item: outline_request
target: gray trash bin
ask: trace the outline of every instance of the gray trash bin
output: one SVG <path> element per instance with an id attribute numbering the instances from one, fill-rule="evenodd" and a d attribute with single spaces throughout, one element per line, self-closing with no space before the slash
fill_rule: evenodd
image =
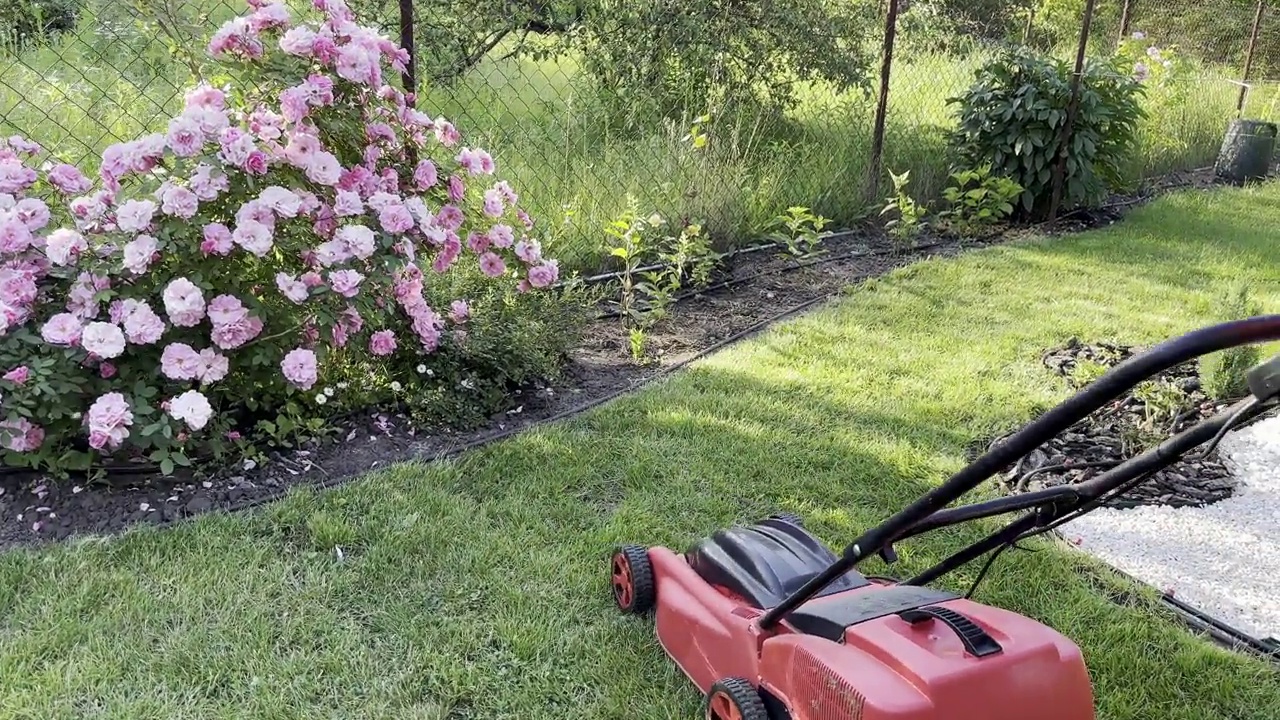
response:
<path id="1" fill-rule="evenodd" d="M 1215 168 L 1216 174 L 1221 178 L 1234 183 L 1242 183 L 1264 179 L 1268 176 L 1276 143 L 1277 125 L 1267 121 L 1235 119 L 1228 127 Z"/>

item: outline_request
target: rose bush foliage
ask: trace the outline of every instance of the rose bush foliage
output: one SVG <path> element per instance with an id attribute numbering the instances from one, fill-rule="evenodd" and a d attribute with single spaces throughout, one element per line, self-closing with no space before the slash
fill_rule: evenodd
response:
<path id="1" fill-rule="evenodd" d="M 558 277 L 557 261 L 545 258 L 515 189 L 497 177 L 494 159 L 482 149 L 467 146 L 453 124 L 413 108 L 409 97 L 387 83 L 408 59 L 404 50 L 356 22 L 343 0 L 315 0 L 315 17 L 295 18 L 282 2 L 259 2 L 214 33 L 207 52 L 235 83 L 197 85 L 186 94 L 183 111 L 155 133 L 106 148 L 95 180 L 70 165 L 42 161 L 38 144 L 16 136 L 0 146 L 0 436 L 7 464 L 56 469 L 82 468 L 109 455 L 185 464 L 191 454 L 220 453 L 263 410 L 303 418 L 333 397 L 329 379 L 405 375 L 405 381 L 444 374 L 473 389 L 475 373 L 503 383 L 504 344 L 539 344 L 549 333 L 533 321 L 520 327 L 521 303 L 533 303 Z"/>

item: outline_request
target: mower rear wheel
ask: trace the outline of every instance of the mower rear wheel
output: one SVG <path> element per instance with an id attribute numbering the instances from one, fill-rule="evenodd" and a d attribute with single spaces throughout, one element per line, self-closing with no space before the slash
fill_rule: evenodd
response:
<path id="1" fill-rule="evenodd" d="M 640 615 L 646 613 L 653 607 L 656 597 L 655 585 L 652 565 L 646 549 L 636 545 L 627 545 L 616 549 L 611 560 L 611 583 L 614 600 L 619 609 L 624 613 Z"/>
<path id="2" fill-rule="evenodd" d="M 705 706 L 706 720 L 771 720 L 768 712 L 758 692 L 750 682 L 741 678 L 726 678 L 715 683 L 707 693 Z"/>

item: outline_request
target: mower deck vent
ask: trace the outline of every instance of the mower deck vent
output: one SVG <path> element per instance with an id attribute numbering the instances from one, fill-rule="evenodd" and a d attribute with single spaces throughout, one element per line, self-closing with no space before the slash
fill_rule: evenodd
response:
<path id="1" fill-rule="evenodd" d="M 797 651 L 792 670 L 792 687 L 800 689 L 799 697 L 793 699 L 794 703 L 806 705 L 807 716 L 813 720 L 861 720 L 865 701 L 865 697 L 821 660 L 801 647 Z"/>

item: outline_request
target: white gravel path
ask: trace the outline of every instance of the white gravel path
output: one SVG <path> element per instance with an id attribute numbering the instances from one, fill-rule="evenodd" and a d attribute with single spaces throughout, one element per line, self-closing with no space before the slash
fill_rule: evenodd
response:
<path id="1" fill-rule="evenodd" d="M 1270 418 L 1226 435 L 1218 449 L 1220 455 L 1242 486 L 1232 498 L 1203 508 L 1143 507 L 1125 510 L 1103 508 L 1060 527 L 1063 536 L 1080 543 L 1080 549 L 1160 590 L 1171 591 L 1178 599 L 1257 638 L 1280 638 L 1280 418 Z"/>

